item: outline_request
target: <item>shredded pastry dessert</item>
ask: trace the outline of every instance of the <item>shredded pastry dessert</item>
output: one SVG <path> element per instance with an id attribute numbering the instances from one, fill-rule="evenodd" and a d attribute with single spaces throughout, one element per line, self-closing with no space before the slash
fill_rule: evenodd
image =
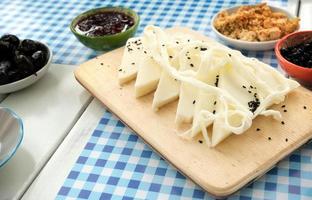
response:
<path id="1" fill-rule="evenodd" d="M 224 35 L 234 39 L 237 39 L 247 41 L 266 41 L 275 40 L 295 31 L 299 28 L 299 18 L 289 19 L 285 13 L 279 12 L 273 12 L 270 8 L 266 3 L 260 3 L 262 4 L 242 6 L 237 9 L 237 11 L 230 13 L 226 11 L 221 12 L 216 18 L 213 24 L 218 31 Z"/>

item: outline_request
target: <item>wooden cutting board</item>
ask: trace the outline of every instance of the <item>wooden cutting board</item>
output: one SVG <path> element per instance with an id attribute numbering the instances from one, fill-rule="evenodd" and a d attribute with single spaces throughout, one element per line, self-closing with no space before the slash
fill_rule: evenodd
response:
<path id="1" fill-rule="evenodd" d="M 86 89 L 103 103 L 126 124 L 132 129 L 149 145 L 171 164 L 181 172 L 214 196 L 221 197 L 227 196 L 235 192 L 245 185 L 263 174 L 273 167 L 276 163 L 309 140 L 312 136 L 312 96 L 311 92 L 301 87 L 290 93 L 282 104 L 274 106 L 273 108 L 281 111 L 285 124 L 274 120 L 270 117 L 259 116 L 253 122 L 253 126 L 242 135 L 232 135 L 214 148 L 209 148 L 205 143 L 199 143 L 200 137 L 190 141 L 183 140 L 176 135 L 176 126 L 174 122 L 177 102 L 174 102 L 164 107 L 157 112 L 152 111 L 152 102 L 153 94 L 137 99 L 135 98 L 134 87 L 134 81 L 121 87 L 118 83 L 117 74 L 117 69 L 121 62 L 123 52 L 123 48 L 120 48 L 93 59 L 81 65 L 76 69 L 75 74 L 76 78 Z M 208 39 L 206 37 L 194 31 L 184 28 L 173 28 L 168 31 L 177 31 L 190 33 L 202 40 Z M 260 132 L 255 130 L 260 128 Z M 285 108 L 281 107 L 286 104 Z"/>

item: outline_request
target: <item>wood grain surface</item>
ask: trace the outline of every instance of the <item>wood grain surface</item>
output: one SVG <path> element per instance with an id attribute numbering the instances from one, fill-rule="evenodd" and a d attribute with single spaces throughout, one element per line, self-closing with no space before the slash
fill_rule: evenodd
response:
<path id="1" fill-rule="evenodd" d="M 190 141 L 182 139 L 176 135 L 177 128 L 174 122 L 177 102 L 169 104 L 162 108 L 157 112 L 152 111 L 152 102 L 153 94 L 137 99 L 135 98 L 134 87 L 134 82 L 120 86 L 117 77 L 117 69 L 121 62 L 123 47 L 105 54 L 80 65 L 75 72 L 76 79 L 88 90 L 114 113 L 149 145 L 178 170 L 214 196 L 223 197 L 230 195 L 254 179 L 262 175 L 280 160 L 305 143 L 312 137 L 312 95 L 310 91 L 301 87 L 290 93 L 282 104 L 273 106 L 274 109 L 282 111 L 284 125 L 270 117 L 266 117 L 260 116 L 255 119 L 251 128 L 243 134 L 239 135 L 232 135 L 214 148 L 210 148 L 206 145 L 198 142 L 201 138 L 197 138 Z M 190 33 L 202 40 L 208 39 L 205 36 L 186 28 L 173 28 L 168 31 L 177 31 Z M 287 105 L 283 109 L 281 105 Z M 258 127 L 261 131 L 255 131 Z"/>

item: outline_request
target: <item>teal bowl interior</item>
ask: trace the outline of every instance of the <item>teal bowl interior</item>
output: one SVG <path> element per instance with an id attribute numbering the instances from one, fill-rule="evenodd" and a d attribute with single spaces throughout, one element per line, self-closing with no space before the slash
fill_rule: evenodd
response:
<path id="1" fill-rule="evenodd" d="M 13 156 L 16 152 L 21 143 L 23 136 L 24 131 L 23 130 L 23 124 L 21 118 L 11 110 L 7 108 L 0 107 L 0 167 L 1 167 L 7 163 Z"/>
<path id="2" fill-rule="evenodd" d="M 125 45 L 126 41 L 135 34 L 136 31 L 139 24 L 140 19 L 136 12 L 130 9 L 121 7 L 103 7 L 101 8 L 97 8 L 89 10 L 79 15 L 75 18 L 73 20 L 70 26 L 71 31 L 75 35 L 78 40 L 86 46 L 92 49 L 102 51 L 110 50 Z M 100 12 L 108 12 L 106 11 L 111 11 L 120 12 L 125 14 L 133 18 L 134 20 L 134 25 L 125 31 L 111 35 L 97 36 L 87 36 L 79 33 L 75 30 L 75 26 L 76 26 L 78 22 L 90 16 Z"/>

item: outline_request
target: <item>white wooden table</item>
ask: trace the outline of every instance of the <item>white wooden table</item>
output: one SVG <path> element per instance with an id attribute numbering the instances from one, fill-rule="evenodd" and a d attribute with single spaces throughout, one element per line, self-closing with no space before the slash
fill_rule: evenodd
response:
<path id="1" fill-rule="evenodd" d="M 54 199 L 58 191 L 98 122 L 105 109 L 97 100 L 92 98 L 75 80 L 73 74 L 74 66 L 53 65 L 47 75 L 36 84 L 26 89 L 8 96 L 0 95 L 0 106 L 7 106 L 11 108 L 23 118 L 25 129 L 25 136 L 21 146 L 11 161 L 0 170 L 0 200 L 5 199 Z M 312 1 L 306 0 L 302 0 L 299 13 L 302 20 L 301 25 L 302 29 L 312 29 Z M 297 0 L 290 0 L 288 10 L 297 14 L 299 4 Z"/>

